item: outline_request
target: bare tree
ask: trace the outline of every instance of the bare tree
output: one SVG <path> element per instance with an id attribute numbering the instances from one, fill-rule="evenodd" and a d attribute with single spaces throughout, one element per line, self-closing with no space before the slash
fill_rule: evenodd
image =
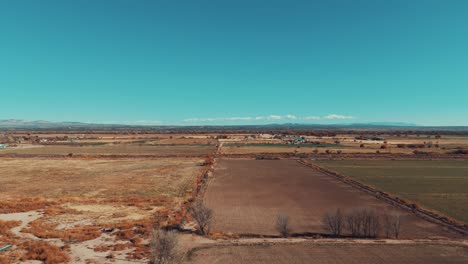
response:
<path id="1" fill-rule="evenodd" d="M 276 229 L 280 234 L 283 237 L 288 237 L 290 233 L 289 220 L 289 216 L 283 213 L 279 213 L 277 214 L 276 223 Z"/>
<path id="2" fill-rule="evenodd" d="M 204 204 L 202 200 L 197 200 L 193 205 L 191 208 L 191 214 L 197 223 L 199 227 L 200 231 L 202 235 L 205 235 L 209 233 L 209 229 L 213 219 L 213 211 Z"/>
<path id="3" fill-rule="evenodd" d="M 399 213 L 395 212 L 391 213 L 385 213 L 383 216 L 383 221 L 385 233 L 386 237 L 389 238 L 393 236 L 394 238 L 398 239 L 400 233 L 401 223 L 401 218 Z"/>
<path id="4" fill-rule="evenodd" d="M 170 264 L 177 263 L 179 259 L 176 249 L 177 248 L 178 240 L 177 235 L 175 231 L 169 231 L 162 229 L 153 229 L 153 233 L 151 234 L 150 241 L 150 259 L 149 264 Z"/>
<path id="5" fill-rule="evenodd" d="M 394 236 L 397 240 L 399 237 L 399 236 L 401 225 L 401 218 L 399 214 L 394 214 L 392 218 L 393 218 L 393 225 L 392 223 Z"/>
<path id="6" fill-rule="evenodd" d="M 382 215 L 383 223 L 383 228 L 385 233 L 385 237 L 388 238 L 390 238 L 392 236 L 393 230 L 392 232 L 391 218 L 390 214 L 386 212 Z"/>
<path id="7" fill-rule="evenodd" d="M 323 219 L 323 224 L 325 229 L 329 231 L 332 235 L 336 236 L 340 236 L 342 234 L 342 230 L 344 225 L 344 219 L 343 214 L 342 214 L 340 209 L 338 209 L 334 212 L 330 212 L 326 213 Z"/>
<path id="8" fill-rule="evenodd" d="M 361 225 L 362 224 L 360 220 L 358 212 L 356 210 L 352 210 L 352 211 L 347 214 L 346 213 L 345 219 L 346 217 L 346 226 L 349 231 L 353 237 L 357 237 L 360 235 Z"/>
<path id="9" fill-rule="evenodd" d="M 377 237 L 380 229 L 380 218 L 376 211 L 372 209 L 364 208 L 357 208 L 359 209 L 354 209 L 345 216 L 346 220 L 347 226 L 352 236 L 357 237 Z"/>

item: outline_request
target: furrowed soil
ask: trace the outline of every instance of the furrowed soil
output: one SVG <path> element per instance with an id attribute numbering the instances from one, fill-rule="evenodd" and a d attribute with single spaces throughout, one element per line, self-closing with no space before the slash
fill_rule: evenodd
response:
<path id="1" fill-rule="evenodd" d="M 464 161 L 416 161 L 394 160 L 371 161 L 367 160 L 322 160 L 314 162 L 317 164 L 351 177 L 384 191 L 395 194 L 401 197 L 421 205 L 429 209 L 435 210 L 441 213 L 463 222 L 468 223 L 468 162 Z"/>
<path id="2" fill-rule="evenodd" d="M 287 214 L 291 222 L 292 233 L 327 233 L 322 224 L 323 215 L 338 208 L 344 211 L 362 207 L 373 208 L 380 212 L 389 211 L 398 211 L 402 216 L 401 238 L 458 237 L 458 235 L 446 230 L 442 227 L 419 218 L 410 212 L 393 207 L 385 202 L 350 186 L 332 177 L 298 163 L 293 160 L 265 160 L 225 159 L 219 161 L 215 169 L 205 195 L 206 204 L 214 210 L 214 223 L 212 231 L 242 235 L 279 235 L 275 229 L 276 214 L 281 213 Z"/>
<path id="3" fill-rule="evenodd" d="M 257 264 L 270 263 L 274 264 L 285 263 L 301 264 L 305 263 L 334 264 L 342 263 L 357 264 L 365 264 L 384 263 L 391 264 L 413 264 L 468 263 L 468 250 L 466 247 L 439 245 L 387 245 L 383 244 L 377 245 L 347 244 L 316 244 L 304 242 L 306 243 L 286 244 L 240 245 L 217 246 L 199 249 L 194 251 L 187 263 L 199 264 L 204 263 L 221 264 L 247 263 Z"/>

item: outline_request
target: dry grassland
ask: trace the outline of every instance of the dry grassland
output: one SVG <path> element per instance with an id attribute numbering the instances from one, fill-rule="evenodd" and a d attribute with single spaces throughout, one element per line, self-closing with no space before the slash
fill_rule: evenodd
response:
<path id="1" fill-rule="evenodd" d="M 0 154 L 15 154 L 22 155 L 20 154 L 37 155 L 70 155 L 68 154 L 79 155 L 205 155 L 214 153 L 217 148 L 213 145 L 177 145 L 173 146 L 169 145 L 142 145 L 120 144 L 114 145 L 86 146 L 39 145 L 35 145 L 34 147 L 26 148 L 11 148 L 0 150 Z"/>
<path id="2" fill-rule="evenodd" d="M 196 186 L 199 175 L 205 170 L 204 159 L 193 158 L 129 159 L 112 160 L 108 159 L 43 159 L 39 158 L 23 159 L 5 159 L 0 159 L 0 169 L 2 173 L 0 180 L 0 219 L 11 219 L 20 220 L 23 224 L 17 234 L 0 235 L 0 245 L 9 243 L 16 246 L 5 254 L 10 261 L 21 259 L 26 260 L 30 259 L 41 260 L 39 255 L 28 255 L 30 251 L 24 251 L 26 243 L 34 243 L 41 247 L 47 247 L 51 255 L 70 256 L 74 256 L 73 263 L 85 263 L 96 256 L 110 254 L 120 254 L 122 258 L 141 259 L 148 256 L 148 249 L 145 243 L 157 215 L 162 224 L 178 224 L 186 212 L 184 206 Z M 101 237 L 104 227 L 112 230 L 107 241 L 102 241 Z M 18 223 L 17 222 L 0 222 L 0 226 L 12 226 Z M 120 242 L 125 245 L 116 247 Z M 62 263 L 56 261 L 45 263 Z M 4 233 L 9 234 L 7 227 Z"/>

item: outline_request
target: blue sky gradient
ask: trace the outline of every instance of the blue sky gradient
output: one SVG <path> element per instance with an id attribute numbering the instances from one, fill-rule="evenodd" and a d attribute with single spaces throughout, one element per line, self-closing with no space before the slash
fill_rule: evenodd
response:
<path id="1" fill-rule="evenodd" d="M 468 1 L 461 0 L 437 1 L 430 0 L 284 1 L 183 1 L 79 0 L 73 1 L 53 0 L 0 0 L 0 89 L 2 96 L 0 119 L 11 118 L 33 120 L 152 124 L 248 124 L 281 123 L 353 123 L 394 121 L 430 125 L 468 125 Z"/>

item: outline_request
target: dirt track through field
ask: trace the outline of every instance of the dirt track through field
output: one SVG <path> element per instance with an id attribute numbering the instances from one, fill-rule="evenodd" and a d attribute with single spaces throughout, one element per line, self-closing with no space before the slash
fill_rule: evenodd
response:
<path id="1" fill-rule="evenodd" d="M 199 249 L 194 251 L 187 263 L 220 263 L 224 264 L 251 263 L 257 264 L 270 263 L 276 264 L 285 263 L 303 264 L 308 263 L 333 264 L 347 263 L 354 264 L 365 264 L 384 263 L 391 264 L 456 263 L 467 263 L 468 259 L 468 250 L 466 247 L 439 245 L 424 244 L 416 245 L 389 245 L 385 244 L 375 245 L 353 244 L 317 244 L 306 242 L 305 243 L 285 244 L 268 244 L 268 243 L 253 245 L 231 245 L 215 246 Z"/>
<path id="2" fill-rule="evenodd" d="M 326 212 L 340 208 L 346 210 L 358 207 L 370 207 L 382 211 L 392 211 L 397 210 L 402 215 L 403 219 L 401 238 L 425 238 L 442 236 L 455 238 L 459 235 L 445 230 L 440 226 L 423 220 L 408 212 L 395 208 L 384 202 L 368 194 L 358 190 L 334 178 L 291 160 L 260 160 L 226 159 L 220 161 L 214 171 L 214 177 L 209 183 L 205 197 L 207 205 L 213 209 L 215 214 L 215 220 L 212 231 L 220 231 L 224 233 L 266 235 L 277 235 L 274 226 L 277 213 L 282 212 L 290 216 L 293 233 L 326 233 L 321 223 L 323 216 Z"/>

